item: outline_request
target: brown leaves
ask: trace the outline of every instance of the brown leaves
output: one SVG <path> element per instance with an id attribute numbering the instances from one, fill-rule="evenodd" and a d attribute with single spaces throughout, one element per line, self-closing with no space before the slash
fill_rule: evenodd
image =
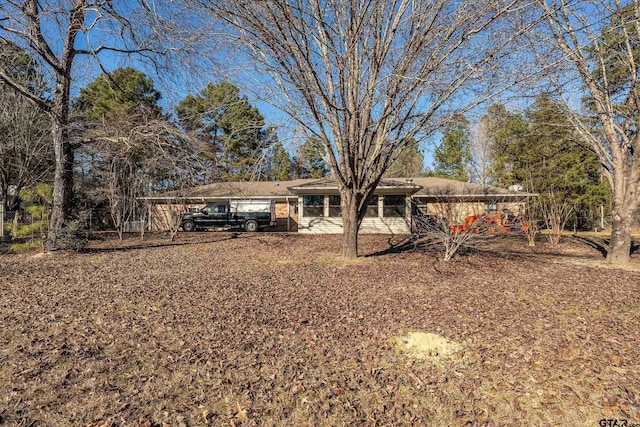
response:
<path id="1" fill-rule="evenodd" d="M 25 424 L 153 427 L 188 425 L 242 426 L 273 425 L 548 425 L 600 415 L 605 404 L 610 415 L 639 419 L 640 347 L 640 274 L 628 271 L 606 270 L 606 287 L 603 270 L 549 262 L 537 255 L 500 257 L 500 250 L 463 258 L 456 264 L 440 263 L 421 254 L 401 253 L 369 257 L 363 264 L 338 266 L 319 264 L 316 256 L 339 244 L 339 236 L 247 235 L 221 241 L 222 234 L 190 234 L 189 239 L 206 238 L 211 242 L 88 254 L 71 254 L 34 261 L 13 256 L 0 285 L 0 412 L 7 425 Z M 438 363 L 410 358 L 396 348 L 394 338 L 409 331 L 438 334 L 461 344 L 461 350 Z M 361 249 L 369 254 L 383 251 L 387 240 L 372 236 L 360 236 Z"/>

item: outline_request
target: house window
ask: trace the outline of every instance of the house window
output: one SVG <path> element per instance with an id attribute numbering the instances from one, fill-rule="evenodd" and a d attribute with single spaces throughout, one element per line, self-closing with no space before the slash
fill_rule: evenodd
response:
<path id="1" fill-rule="evenodd" d="M 379 196 L 376 195 L 372 196 L 367 206 L 366 210 L 365 217 L 378 217 L 378 197 Z"/>
<path id="2" fill-rule="evenodd" d="M 320 195 L 308 195 L 303 197 L 303 217 L 322 217 L 324 213 L 324 196 Z"/>
<path id="3" fill-rule="evenodd" d="M 497 212 L 497 203 L 495 202 L 485 202 L 485 212 L 491 214 L 496 214 Z"/>
<path id="4" fill-rule="evenodd" d="M 406 197 L 403 195 L 385 195 L 384 198 L 383 217 L 404 217 L 406 214 Z"/>
<path id="5" fill-rule="evenodd" d="M 329 217 L 337 217 L 341 216 L 341 197 L 338 195 L 332 195 L 330 196 L 329 197 Z"/>
<path id="6" fill-rule="evenodd" d="M 413 202 L 412 205 L 412 215 L 427 215 L 428 211 L 427 204 L 423 202 Z"/>

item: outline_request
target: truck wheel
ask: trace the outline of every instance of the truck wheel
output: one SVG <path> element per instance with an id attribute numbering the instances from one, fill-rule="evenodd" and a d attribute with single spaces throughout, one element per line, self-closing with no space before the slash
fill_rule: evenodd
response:
<path id="1" fill-rule="evenodd" d="M 245 231 L 250 232 L 256 232 L 258 229 L 258 223 L 254 220 L 247 220 L 244 225 Z"/>
<path id="2" fill-rule="evenodd" d="M 184 223 L 183 221 L 182 227 L 184 231 L 189 232 L 195 231 L 195 226 L 193 222 L 191 221 L 185 221 Z"/>

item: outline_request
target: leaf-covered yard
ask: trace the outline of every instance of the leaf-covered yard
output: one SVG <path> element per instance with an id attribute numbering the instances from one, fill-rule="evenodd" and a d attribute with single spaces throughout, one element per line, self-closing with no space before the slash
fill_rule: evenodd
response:
<path id="1" fill-rule="evenodd" d="M 361 236 L 361 253 L 371 255 L 347 264 L 336 256 L 342 237 L 263 234 L 198 233 L 180 236 L 174 245 L 161 245 L 159 239 L 140 246 L 134 239 L 122 245 L 101 241 L 88 253 L 62 253 L 51 256 L 3 255 L 0 259 L 0 424 L 57 426 L 248 425 L 316 426 L 381 425 L 596 426 L 602 417 L 640 423 L 640 268 L 606 269 L 597 250 L 573 242 L 562 245 L 560 254 L 543 245 L 531 251 L 524 242 L 492 242 L 486 249 L 467 254 L 445 264 L 434 254 L 390 250 L 386 236 Z M 435 351 L 422 355 L 405 351 L 403 337 L 410 333 L 430 333 L 450 341 L 457 352 Z"/>

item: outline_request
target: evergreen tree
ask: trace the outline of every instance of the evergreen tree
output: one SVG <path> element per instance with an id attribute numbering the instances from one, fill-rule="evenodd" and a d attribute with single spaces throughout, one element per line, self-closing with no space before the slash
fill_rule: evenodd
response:
<path id="1" fill-rule="evenodd" d="M 293 171 L 293 164 L 289 154 L 285 149 L 281 142 L 277 142 L 272 149 L 269 165 L 269 170 L 267 176 L 268 180 L 285 181 L 291 179 Z"/>
<path id="2" fill-rule="evenodd" d="M 601 179 L 601 169 L 596 156 L 586 150 L 576 142 L 572 127 L 564 110 L 549 97 L 541 96 L 527 110 L 524 118 L 519 117 L 505 122 L 507 128 L 502 130 L 512 136 L 501 141 L 500 147 L 500 158 L 509 166 L 499 183 L 505 187 L 516 184 L 522 185 L 525 190 L 539 193 L 542 203 L 549 194 L 561 199 L 575 211 L 576 225 L 584 227 L 591 227 L 595 212 L 600 204 L 608 199 L 607 182 Z M 522 121 L 527 124 L 526 131 L 522 131 Z"/>
<path id="3" fill-rule="evenodd" d="M 421 176 L 425 173 L 423 161 L 424 161 L 424 156 L 419 147 L 418 143 L 414 140 L 410 145 L 405 148 L 391 165 L 384 175 L 384 177 L 390 178 L 409 177 L 414 177 Z"/>
<path id="4" fill-rule="evenodd" d="M 511 146 L 513 142 L 528 132 L 528 124 L 526 120 L 522 115 L 509 112 L 502 104 L 494 104 L 489 107 L 486 114 L 482 118 L 480 122 L 480 127 L 487 145 L 486 149 L 487 159 L 487 183 L 502 186 L 509 186 L 507 177 L 511 171 L 513 156 L 509 156 Z"/>
<path id="5" fill-rule="evenodd" d="M 471 160 L 469 123 L 465 117 L 461 115 L 453 118 L 453 119 L 444 130 L 440 145 L 436 149 L 434 155 L 434 172 L 435 176 L 462 181 L 468 181 L 468 172 Z"/>
<path id="6" fill-rule="evenodd" d="M 127 67 L 117 69 L 110 73 L 103 73 L 81 90 L 80 95 L 74 104 L 75 108 L 80 111 L 84 117 L 95 121 L 106 120 L 117 120 L 121 118 L 129 119 L 133 116 L 141 114 L 147 114 L 153 117 L 161 117 L 161 107 L 157 104 L 162 95 L 154 87 L 153 80 L 134 68 Z"/>
<path id="7" fill-rule="evenodd" d="M 218 84 L 209 83 L 198 95 L 188 95 L 177 107 L 178 116 L 181 124 L 187 131 L 196 132 L 205 143 L 203 155 L 208 161 L 209 167 L 214 171 L 212 179 L 235 180 L 248 180 L 252 174 L 257 161 L 262 151 L 266 148 L 271 137 L 269 129 L 264 129 L 264 119 L 256 107 L 253 107 L 245 96 L 241 96 L 239 88 L 228 82 L 222 82 Z"/>
<path id="8" fill-rule="evenodd" d="M 324 159 L 324 146 L 320 140 L 309 138 L 302 145 L 298 147 L 297 153 L 294 159 L 294 166 L 296 171 L 296 175 L 300 178 L 312 178 L 319 179 L 325 177 L 329 173 L 329 169 Z"/>
<path id="9" fill-rule="evenodd" d="M 48 217 L 52 201 L 53 185 L 46 183 L 40 183 L 31 188 L 26 188 L 21 191 L 21 199 L 30 203 L 25 209 L 26 213 L 32 217 L 30 223 L 20 223 L 8 224 L 8 228 L 10 233 L 14 239 L 19 238 L 27 240 L 23 243 L 16 243 L 11 246 L 11 250 L 15 252 L 26 252 L 36 248 L 41 247 L 48 228 Z"/>

